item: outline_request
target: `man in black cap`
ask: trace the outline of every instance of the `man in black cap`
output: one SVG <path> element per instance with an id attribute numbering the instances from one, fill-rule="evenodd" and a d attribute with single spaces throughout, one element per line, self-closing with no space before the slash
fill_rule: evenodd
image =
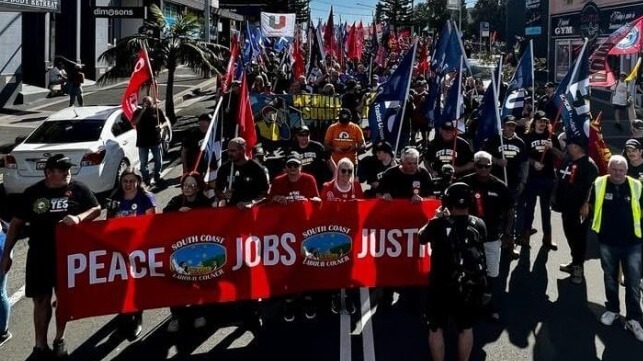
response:
<path id="1" fill-rule="evenodd" d="M 310 130 L 308 126 L 303 125 L 296 131 L 294 141 L 288 153 L 297 153 L 301 158 L 302 162 L 303 172 L 313 175 L 319 188 L 328 180 L 332 177 L 333 164 L 330 160 L 330 156 L 321 143 L 311 140 L 310 135 Z"/>
<path id="2" fill-rule="evenodd" d="M 366 182 L 371 187 L 364 192 L 367 198 L 376 198 L 376 192 L 384 172 L 390 168 L 399 165 L 394 156 L 392 146 L 387 142 L 383 141 L 375 144 L 372 149 L 373 155 L 365 157 L 360 162 L 364 165 L 359 168 L 359 178 Z"/>
<path id="3" fill-rule="evenodd" d="M 22 201 L 11 222 L 0 264 L 0 272 L 7 274 L 12 264 L 11 253 L 18 239 L 18 230 L 27 222 L 31 223 L 28 229 L 29 243 L 26 270 L 26 296 L 33 299 L 34 307 L 35 346 L 29 360 L 49 359 L 53 355 L 56 359 L 67 357 L 67 352 L 64 337 L 66 322 L 56 319 L 56 333 L 53 343 L 53 351 L 48 347 L 47 333 L 52 313 L 52 297 L 56 282 L 56 246 L 55 229 L 57 224 L 73 225 L 92 220 L 100 215 L 100 206 L 96 198 L 86 185 L 71 179 L 70 169 L 75 166 L 69 158 L 60 153 L 47 158 L 44 169 L 45 178 L 25 190 L 22 196 Z"/>
<path id="4" fill-rule="evenodd" d="M 450 164 L 454 165 L 455 176 L 461 176 L 466 175 L 473 170 L 473 152 L 468 142 L 457 135 L 457 131 L 452 121 L 446 121 L 439 127 L 439 132 L 432 141 L 429 142 L 424 155 L 424 165 L 434 177 L 442 177 L 441 170 L 443 165 Z"/>
<path id="5" fill-rule="evenodd" d="M 561 212 L 563 229 L 571 251 L 572 260 L 570 263 L 561 265 L 560 270 L 571 274 L 571 281 L 576 284 L 582 284 L 584 277 L 583 269 L 587 244 L 587 232 L 589 228 L 588 216 L 589 212 L 586 202 L 589 197 L 589 193 L 593 183 L 598 175 L 598 170 L 596 165 L 586 153 L 587 138 L 575 137 L 567 140 L 567 149 L 568 157 L 563 165 L 559 170 L 558 179 L 553 210 Z"/>
<path id="6" fill-rule="evenodd" d="M 628 165 L 627 175 L 639 180 L 643 180 L 643 147 L 639 140 L 635 139 L 630 139 L 626 141 L 624 153 L 627 159 Z"/>
<path id="7" fill-rule="evenodd" d="M 545 94 L 538 98 L 537 105 L 537 110 L 544 111 L 548 119 L 555 120 L 558 112 L 558 110 L 552 99 L 554 95 L 556 87 L 554 83 L 548 81 L 545 86 Z"/>
<path id="8" fill-rule="evenodd" d="M 487 233 L 484 222 L 479 218 L 469 214 L 469 209 L 472 203 L 472 192 L 469 186 L 463 183 L 455 183 L 447 189 L 443 198 L 443 206 L 448 209 L 448 215 L 431 219 L 418 233 L 419 242 L 423 244 L 431 243 L 432 258 L 426 315 L 429 328 L 429 344 L 433 361 L 443 361 L 445 357 L 445 338 L 444 333 L 448 328 L 450 318 L 454 321 L 458 336 L 458 360 L 468 360 L 473 344 L 473 327 L 482 315 L 487 292 L 486 267 L 484 244 L 487 237 Z"/>

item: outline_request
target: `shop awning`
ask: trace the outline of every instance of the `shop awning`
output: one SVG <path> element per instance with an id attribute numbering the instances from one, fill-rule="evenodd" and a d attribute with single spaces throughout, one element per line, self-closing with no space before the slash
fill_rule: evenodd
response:
<path id="1" fill-rule="evenodd" d="M 9 12 L 61 12 L 61 0 L 0 0 L 0 11 Z"/>

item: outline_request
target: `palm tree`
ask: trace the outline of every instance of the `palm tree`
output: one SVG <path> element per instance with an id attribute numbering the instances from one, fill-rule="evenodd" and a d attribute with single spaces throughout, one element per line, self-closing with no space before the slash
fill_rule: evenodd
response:
<path id="1" fill-rule="evenodd" d="M 201 27 L 198 18 L 191 14 L 185 14 L 178 17 L 175 23 L 168 27 L 159 8 L 155 5 L 149 5 L 148 10 L 149 18 L 138 33 L 121 39 L 114 47 L 105 51 L 99 56 L 99 60 L 114 65 L 97 80 L 99 85 L 114 83 L 118 78 L 129 77 L 133 69 L 136 54 L 144 45 L 148 50 L 152 69 L 156 77 L 163 69 L 167 70 L 167 81 L 165 113 L 173 124 L 176 120 L 173 97 L 174 76 L 177 66 L 185 65 L 195 72 L 206 76 L 214 73 L 219 74 L 225 66 L 225 58 L 228 52 L 227 48 L 216 44 L 204 42 L 196 39 Z"/>

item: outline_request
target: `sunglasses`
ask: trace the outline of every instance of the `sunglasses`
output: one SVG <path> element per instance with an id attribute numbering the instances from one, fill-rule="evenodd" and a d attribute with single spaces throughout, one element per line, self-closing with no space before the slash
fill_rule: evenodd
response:
<path id="1" fill-rule="evenodd" d="M 491 164 L 477 164 L 476 162 L 475 166 L 476 168 L 481 169 L 489 169 L 491 168 Z"/>
<path id="2" fill-rule="evenodd" d="M 340 169 L 340 172 L 343 174 L 352 174 L 353 172 L 353 170 L 352 169 L 348 169 L 344 168 L 345 169 Z"/>
<path id="3" fill-rule="evenodd" d="M 189 189 L 194 189 L 198 187 L 199 186 L 195 183 L 186 183 L 181 187 Z"/>
<path id="4" fill-rule="evenodd" d="M 286 162 L 286 167 L 292 168 L 297 167 L 300 165 L 299 163 L 295 162 L 288 162 L 287 164 Z"/>

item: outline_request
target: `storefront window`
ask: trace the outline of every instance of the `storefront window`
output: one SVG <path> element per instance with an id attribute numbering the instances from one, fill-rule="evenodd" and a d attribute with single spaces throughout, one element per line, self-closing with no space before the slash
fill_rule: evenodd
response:
<path id="1" fill-rule="evenodd" d="M 555 81 L 559 83 L 568 71 L 570 66 L 570 40 L 557 40 L 555 46 Z"/>

